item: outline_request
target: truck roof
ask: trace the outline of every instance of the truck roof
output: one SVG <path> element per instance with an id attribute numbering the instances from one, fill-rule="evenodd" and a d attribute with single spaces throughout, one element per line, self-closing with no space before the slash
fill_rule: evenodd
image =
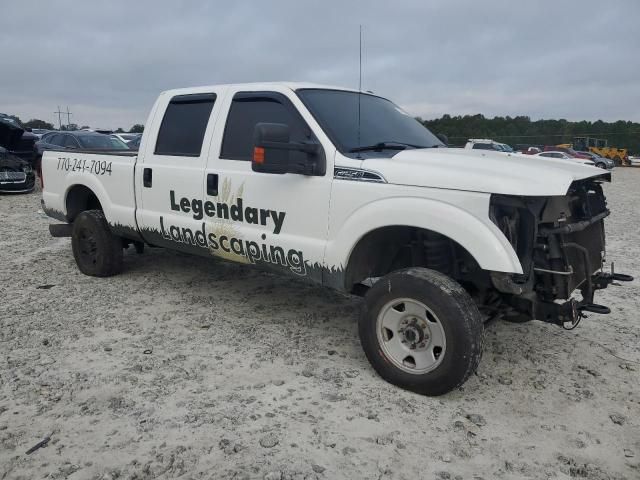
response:
<path id="1" fill-rule="evenodd" d="M 325 85 L 307 82 L 297 82 L 280 81 L 276 82 L 237 83 L 229 84 L 220 84 L 172 89 L 162 92 L 174 95 L 193 93 L 203 93 L 212 88 L 242 87 L 252 90 L 267 90 L 274 87 L 284 87 L 292 90 L 307 89 L 317 89 L 340 90 L 354 92 L 358 92 L 358 90 L 344 87 Z M 363 94 L 372 94 L 372 92 L 362 91 Z"/>

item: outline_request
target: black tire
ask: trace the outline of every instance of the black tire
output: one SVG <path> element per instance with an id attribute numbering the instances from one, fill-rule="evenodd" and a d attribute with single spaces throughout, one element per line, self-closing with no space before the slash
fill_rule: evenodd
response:
<path id="1" fill-rule="evenodd" d="M 409 268 L 394 272 L 377 281 L 365 296 L 364 309 L 359 322 L 359 333 L 362 346 L 369 361 L 378 374 L 389 382 L 402 388 L 426 395 L 435 396 L 444 394 L 462 385 L 477 368 L 481 359 L 483 344 L 483 322 L 477 307 L 467 292 L 455 281 L 443 274 L 424 268 Z M 402 369 L 386 354 L 379 338 L 378 318 L 397 299 L 412 299 L 426 306 L 437 319 L 446 340 L 446 345 L 432 370 L 425 373 L 410 373 Z"/>
<path id="2" fill-rule="evenodd" d="M 596 164 L 596 166 L 602 169 L 606 169 L 606 164 L 601 162 L 600 162 Z"/>
<path id="3" fill-rule="evenodd" d="M 120 272 L 122 268 L 123 256 L 123 247 L 121 238 L 112 233 L 103 212 L 99 210 L 88 210 L 80 213 L 73 222 L 72 235 L 72 248 L 74 257 L 79 270 L 86 275 L 100 277 L 112 276 Z"/>

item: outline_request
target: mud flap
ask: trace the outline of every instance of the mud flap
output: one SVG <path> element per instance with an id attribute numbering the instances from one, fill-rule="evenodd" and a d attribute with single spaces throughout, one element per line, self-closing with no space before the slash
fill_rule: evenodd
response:
<path id="1" fill-rule="evenodd" d="M 49 231 L 52 237 L 57 237 L 55 238 L 64 237 L 72 237 L 72 224 L 49 224 Z"/>

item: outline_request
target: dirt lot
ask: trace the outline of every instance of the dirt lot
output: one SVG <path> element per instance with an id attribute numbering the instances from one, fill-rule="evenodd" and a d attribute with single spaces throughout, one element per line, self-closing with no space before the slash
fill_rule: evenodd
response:
<path id="1" fill-rule="evenodd" d="M 194 258 L 156 248 L 142 255 L 126 252 L 124 274 L 103 280 L 81 275 L 75 267 L 68 239 L 52 239 L 47 232 L 48 220 L 39 209 L 39 194 L 0 197 L 0 479 L 64 478 L 81 479 L 347 478 L 506 479 L 535 478 L 639 479 L 640 470 L 640 281 L 600 293 L 597 298 L 613 308 L 611 316 L 591 316 L 571 333 L 536 321 L 522 325 L 494 322 L 486 327 L 486 349 L 478 372 L 462 389 L 441 398 L 426 398 L 391 387 L 375 375 L 360 349 L 356 327 L 360 300 L 219 261 Z M 614 183 L 606 188 L 613 214 L 607 221 L 609 257 L 620 270 L 640 278 L 640 170 L 616 169 Z M 48 445 L 27 456 L 26 451 L 48 435 Z"/>

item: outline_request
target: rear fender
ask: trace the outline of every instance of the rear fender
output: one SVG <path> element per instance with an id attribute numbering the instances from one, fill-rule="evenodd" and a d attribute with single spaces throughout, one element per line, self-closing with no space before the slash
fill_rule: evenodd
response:
<path id="1" fill-rule="evenodd" d="M 65 190 L 64 199 L 64 213 L 69 221 L 68 202 L 69 193 L 73 190 L 74 187 L 81 185 L 92 191 L 100 203 L 106 218 L 108 222 L 113 218 L 112 203 L 106 190 L 97 177 L 89 175 L 79 175 L 75 179 L 70 176 L 69 180 L 70 180 L 69 184 Z"/>

